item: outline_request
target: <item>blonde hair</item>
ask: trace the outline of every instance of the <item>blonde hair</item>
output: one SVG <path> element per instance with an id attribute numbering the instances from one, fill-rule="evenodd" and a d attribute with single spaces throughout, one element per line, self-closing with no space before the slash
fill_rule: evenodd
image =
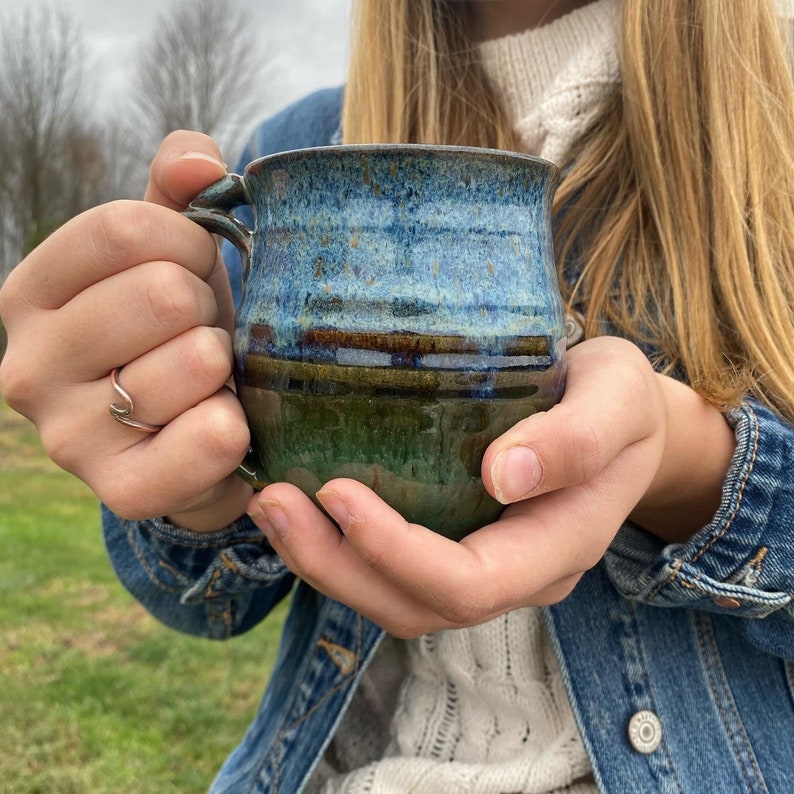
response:
<path id="1" fill-rule="evenodd" d="M 515 136 L 499 104 L 485 82 L 478 64 L 476 50 L 470 43 L 467 4 L 458 0 L 389 0 L 385 2 L 367 0 L 353 4 L 353 42 L 343 112 L 342 124 L 345 143 L 439 143 L 515 149 Z"/>
<path id="2" fill-rule="evenodd" d="M 794 100 L 788 28 L 776 15 L 774 0 L 633 0 L 621 3 L 620 50 L 623 82 L 588 135 L 579 143 L 555 198 L 557 254 L 561 266 L 575 256 L 582 265 L 581 278 L 565 292 L 570 304 L 585 306 L 589 337 L 611 324 L 622 334 L 658 351 L 658 368 L 678 373 L 711 403 L 726 409 L 749 392 L 790 420 L 794 417 Z M 515 148 L 515 138 L 479 67 L 470 36 L 465 4 L 454 0 L 357 0 L 354 15 L 354 43 L 343 113 L 345 142 L 425 142 Z"/>

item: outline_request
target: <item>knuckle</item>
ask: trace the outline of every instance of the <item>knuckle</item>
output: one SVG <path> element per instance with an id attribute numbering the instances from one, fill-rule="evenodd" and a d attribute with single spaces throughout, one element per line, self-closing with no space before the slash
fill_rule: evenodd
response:
<path id="1" fill-rule="evenodd" d="M 649 393 L 653 368 L 648 358 L 638 346 L 625 339 L 610 338 L 608 365 L 614 368 L 610 379 L 617 383 L 621 383 L 621 387 L 626 394 L 632 395 L 635 399 L 644 397 Z"/>
<path id="2" fill-rule="evenodd" d="M 139 520 L 150 517 L 139 497 L 140 487 L 135 477 L 127 475 L 112 479 L 107 479 L 94 488 L 96 494 L 100 501 L 120 518 L 129 521 Z M 161 511 L 153 511 L 157 513 Z"/>
<path id="3" fill-rule="evenodd" d="M 359 540 L 356 544 L 357 550 L 360 557 L 367 566 L 375 571 L 379 571 L 387 567 L 387 555 L 384 551 L 367 544 L 362 544 Z M 351 521 L 347 531 L 348 538 L 352 538 L 355 542 L 356 538 L 351 535 L 355 532 L 355 521 Z"/>
<path id="4" fill-rule="evenodd" d="M 409 621 L 398 618 L 385 620 L 383 627 L 387 632 L 398 639 L 407 641 L 417 639 L 422 636 L 432 632 L 436 627 L 429 622 L 423 621 Z"/>
<path id="5" fill-rule="evenodd" d="M 103 261 L 109 257 L 114 263 L 137 264 L 137 254 L 141 247 L 142 232 L 150 225 L 150 210 L 144 203 L 130 200 L 115 200 L 89 211 L 91 221 L 88 225 L 87 240 L 96 258 Z"/>
<path id="6" fill-rule="evenodd" d="M 9 406 L 13 409 L 21 413 L 30 402 L 37 389 L 38 379 L 35 375 L 36 369 L 30 366 L 29 360 L 22 356 L 17 356 L 10 348 L 0 362 L 0 391 Z"/>
<path id="7" fill-rule="evenodd" d="M 573 591 L 582 574 L 579 573 L 557 582 L 545 589 L 542 594 L 537 600 L 537 606 L 551 606 L 559 603 L 566 599 Z"/>
<path id="8" fill-rule="evenodd" d="M 15 267 L 8 275 L 0 287 L 0 316 L 7 329 L 12 311 L 17 301 L 16 295 L 18 291 L 14 287 L 18 271 Z"/>
<path id="9" fill-rule="evenodd" d="M 451 624 L 462 626 L 474 625 L 478 623 L 478 612 L 472 605 L 464 603 L 450 603 L 439 608 L 437 612 L 440 617 Z"/>
<path id="10" fill-rule="evenodd" d="M 184 329 L 200 325 L 205 318 L 205 303 L 202 293 L 202 283 L 196 279 L 186 270 L 177 264 L 168 262 L 161 262 L 152 267 L 143 287 L 146 303 L 155 321 L 159 326 L 169 329 L 179 328 Z"/>
<path id="11" fill-rule="evenodd" d="M 227 341 L 228 335 L 224 331 L 204 326 L 197 328 L 184 360 L 187 375 L 193 382 L 214 384 L 218 389 L 231 377 L 232 365 L 230 349 Z"/>
<path id="12" fill-rule="evenodd" d="M 293 568 L 303 579 L 318 589 L 322 589 L 322 582 L 328 578 L 328 560 L 333 558 L 339 552 L 339 548 L 343 543 L 343 539 L 337 533 L 326 533 L 320 541 L 309 545 L 290 544 L 290 552 Z"/>
<path id="13" fill-rule="evenodd" d="M 165 504 L 170 494 L 166 495 L 153 483 L 155 467 L 143 465 L 131 465 L 127 455 L 120 455 L 112 464 L 97 470 L 89 485 L 100 501 L 119 517 L 128 521 L 146 520 L 157 516 L 166 515 L 169 511 L 169 505 Z"/>
<path id="14" fill-rule="evenodd" d="M 595 424 L 583 417 L 575 415 L 568 418 L 567 448 L 563 459 L 567 468 L 565 480 L 571 484 L 586 482 L 605 465 L 607 447 L 606 440 L 602 435 L 599 429 Z"/>
<path id="15" fill-rule="evenodd" d="M 208 412 L 204 426 L 205 451 L 209 458 L 216 461 L 220 468 L 235 468 L 247 451 L 250 443 L 250 434 L 247 425 L 237 413 L 219 407 L 212 411 Z"/>
<path id="16" fill-rule="evenodd" d="M 298 556 L 294 556 L 293 559 L 295 566 L 295 570 L 301 578 L 310 583 L 314 583 L 314 587 L 320 588 L 324 572 L 327 574 L 327 568 L 326 559 L 324 555 L 316 553 L 305 553 Z"/>
<path id="17" fill-rule="evenodd" d="M 485 621 L 494 613 L 494 605 L 483 596 L 472 593 L 469 588 L 463 592 L 455 594 L 437 607 L 436 612 L 443 619 L 452 624 L 460 626 L 467 626 L 476 625 Z"/>
<path id="18" fill-rule="evenodd" d="M 81 467 L 82 458 L 85 453 L 86 448 L 84 444 L 79 443 L 80 434 L 74 432 L 74 428 L 66 426 L 63 422 L 50 421 L 43 424 L 38 428 L 42 447 L 48 456 L 61 468 L 71 473 L 77 474 Z"/>

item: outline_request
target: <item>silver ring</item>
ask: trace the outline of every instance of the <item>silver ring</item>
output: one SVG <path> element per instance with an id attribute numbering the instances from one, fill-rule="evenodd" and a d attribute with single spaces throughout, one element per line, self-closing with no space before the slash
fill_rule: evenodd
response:
<path id="1" fill-rule="evenodd" d="M 116 367 L 111 371 L 110 376 L 111 384 L 119 396 L 127 403 L 123 406 L 111 402 L 110 409 L 110 413 L 113 418 L 120 423 L 128 427 L 147 433 L 155 433 L 161 430 L 163 426 L 146 423 L 131 418 L 134 408 L 134 404 L 132 399 L 128 392 L 123 389 L 119 382 L 118 377 L 122 367 Z"/>

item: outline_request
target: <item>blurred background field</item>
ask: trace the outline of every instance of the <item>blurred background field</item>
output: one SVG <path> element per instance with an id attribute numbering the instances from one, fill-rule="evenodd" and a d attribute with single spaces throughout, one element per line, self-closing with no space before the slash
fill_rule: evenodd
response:
<path id="1" fill-rule="evenodd" d="M 203 792 L 253 716 L 274 659 L 283 611 L 247 635 L 221 644 L 179 635 L 157 624 L 125 593 L 115 578 L 103 548 L 97 503 L 85 486 L 50 463 L 40 449 L 33 428 L 0 401 L 0 794 Z M 149 162 L 164 134 L 176 128 L 200 129 L 222 141 L 227 162 L 235 163 L 247 135 L 261 119 L 314 89 L 343 81 L 349 1 L 292 0 L 142 0 L 134 4 L 91 0 L 0 0 L 0 285 L 17 262 L 68 218 L 103 201 L 143 196 Z M 6 344 L 0 323 L 0 357 Z"/>
<path id="2" fill-rule="evenodd" d="M 138 606 L 115 579 L 103 546 L 96 500 L 84 485 L 52 464 L 42 452 L 31 424 L 0 402 L 0 731 L 0 790 L 5 794 L 204 792 L 226 755 L 237 743 L 254 713 L 275 656 L 283 611 L 244 636 L 222 644 L 188 637 L 161 626 Z"/>

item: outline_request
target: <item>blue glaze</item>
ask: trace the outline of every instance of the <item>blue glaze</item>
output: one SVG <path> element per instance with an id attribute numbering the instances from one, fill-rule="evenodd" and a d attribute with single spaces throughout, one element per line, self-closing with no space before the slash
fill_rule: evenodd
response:
<path id="1" fill-rule="evenodd" d="M 243 176 L 229 175 L 196 198 L 186 214 L 209 229 L 227 237 L 240 249 L 244 264 L 243 298 L 237 314 L 234 344 L 236 386 L 251 429 L 253 449 L 240 473 L 258 487 L 278 479 L 293 482 L 310 495 L 333 477 L 354 477 L 370 486 L 407 518 L 456 539 L 497 518 L 502 507 L 481 486 L 480 465 L 486 445 L 521 419 L 558 402 L 564 385 L 566 337 L 552 249 L 550 207 L 559 176 L 554 164 L 521 154 L 461 147 L 392 145 L 327 147 L 276 154 L 250 163 Z M 231 215 L 232 207 L 245 203 L 253 207 L 254 229 L 247 229 Z"/>
<path id="2" fill-rule="evenodd" d="M 562 310 L 557 287 L 550 232 L 550 206 L 559 175 L 553 164 L 523 155 L 460 147 L 399 146 L 332 147 L 275 155 L 252 163 L 244 174 L 260 242 L 254 246 L 237 327 L 266 323 L 272 330 L 272 339 L 248 349 L 248 340 L 238 334 L 238 355 L 242 360 L 244 350 L 294 359 L 321 359 L 331 354 L 328 350 L 307 350 L 301 340 L 301 330 L 311 327 L 343 328 L 352 331 L 409 331 L 466 337 L 485 354 L 499 356 L 514 337 L 541 335 L 550 337 L 553 345 L 564 336 Z"/>

